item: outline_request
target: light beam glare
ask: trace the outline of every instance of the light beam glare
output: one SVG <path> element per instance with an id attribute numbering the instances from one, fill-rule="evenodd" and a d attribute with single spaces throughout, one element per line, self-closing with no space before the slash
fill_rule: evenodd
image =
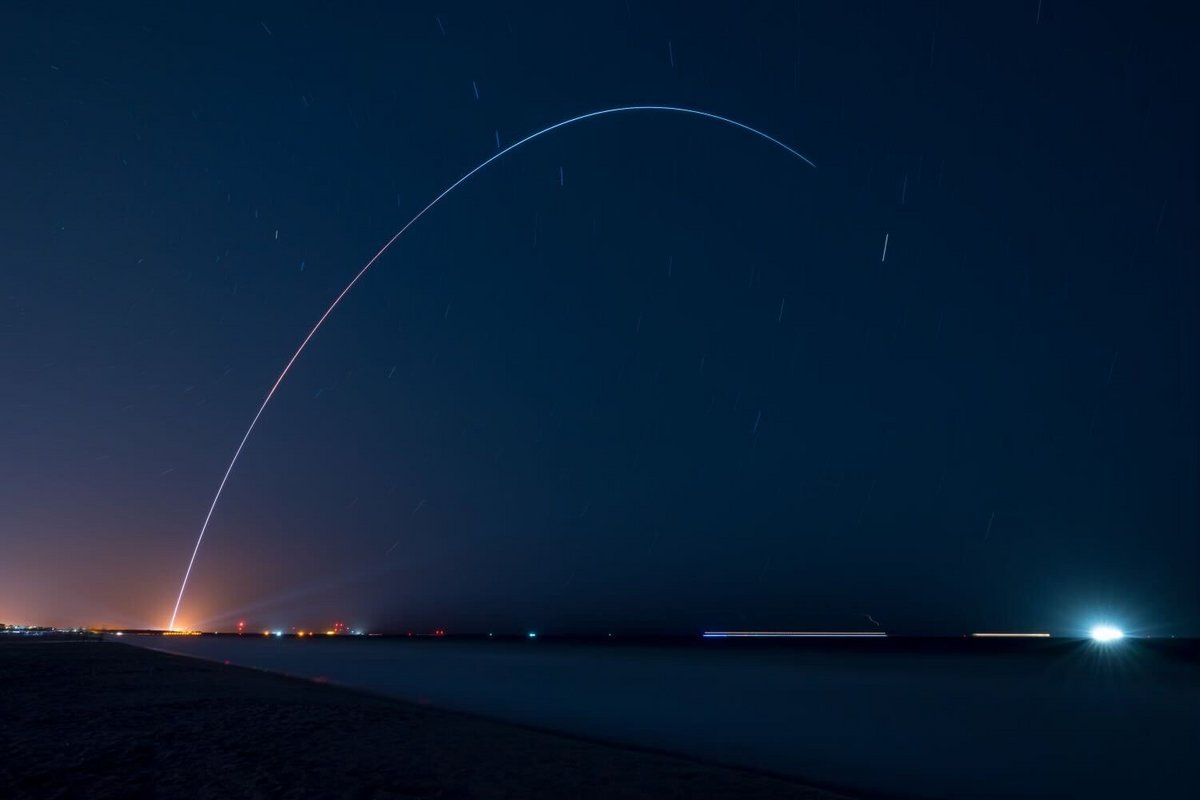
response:
<path id="1" fill-rule="evenodd" d="M 1093 627 L 1089 633 L 1091 638 L 1095 641 L 1101 643 L 1110 643 L 1124 638 L 1124 632 L 1120 629 L 1108 624 L 1100 624 Z"/>
<path id="2" fill-rule="evenodd" d="M 206 515 L 190 557 L 167 630 L 174 630 L 176 618 L 201 544 L 230 475 L 259 420 L 293 365 L 329 316 L 363 276 L 391 247 L 407 230 L 451 192 L 483 169 L 510 152 L 552 131 L 596 117 L 628 112 L 661 112 L 678 113 L 705 118 L 724 123 L 751 133 L 781 148 L 810 166 L 817 167 L 812 161 L 798 151 L 766 133 L 748 125 L 720 115 L 691 108 L 657 105 L 637 105 L 611 108 L 590 112 L 564 120 L 535 132 L 500 150 L 479 164 L 446 188 L 396 232 L 354 276 L 336 297 L 307 334 L 290 358 L 266 395 L 250 423 L 225 471 Z"/>

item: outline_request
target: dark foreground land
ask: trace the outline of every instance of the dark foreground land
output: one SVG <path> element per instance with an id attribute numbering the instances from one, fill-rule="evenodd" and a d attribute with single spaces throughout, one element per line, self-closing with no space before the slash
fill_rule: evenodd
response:
<path id="1" fill-rule="evenodd" d="M 798 798 L 824 800 L 840 796 L 765 775 L 703 764 L 676 757 L 606 745 L 404 703 L 301 680 L 101 641 L 0 641 L 0 798 L 567 798 L 571 800 L 626 798 Z"/>

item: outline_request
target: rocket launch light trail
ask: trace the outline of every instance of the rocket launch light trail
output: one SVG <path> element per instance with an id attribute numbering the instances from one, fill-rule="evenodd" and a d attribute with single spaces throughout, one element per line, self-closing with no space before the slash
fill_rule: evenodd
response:
<path id="1" fill-rule="evenodd" d="M 476 166 L 446 188 L 397 231 L 366 263 L 339 293 L 303 339 L 284 367 L 265 397 L 251 421 L 222 477 L 204 520 L 188 563 L 167 630 L 174 630 L 175 622 L 200 546 L 230 475 L 259 420 L 294 364 L 326 320 L 355 285 L 407 230 L 451 192 L 492 163 L 514 150 L 550 132 L 583 121 L 613 114 L 635 112 L 659 112 L 676 113 L 709 119 L 733 126 L 755 135 L 777 146 L 812 167 L 817 167 L 810 159 L 788 145 L 764 132 L 741 122 L 716 114 L 691 108 L 660 105 L 633 105 L 598 110 L 566 119 L 537 131 L 500 150 Z"/>

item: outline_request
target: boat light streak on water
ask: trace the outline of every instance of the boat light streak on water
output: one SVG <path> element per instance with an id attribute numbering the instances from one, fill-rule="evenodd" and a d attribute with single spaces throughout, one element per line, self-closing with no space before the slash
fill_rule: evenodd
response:
<path id="1" fill-rule="evenodd" d="M 702 638 L 886 638 L 886 632 L 877 631 L 738 631 L 705 631 Z"/>
<path id="2" fill-rule="evenodd" d="M 1016 633 L 994 632 L 985 632 L 981 633 L 971 633 L 972 638 L 1050 638 L 1050 634 L 1042 632 Z"/>

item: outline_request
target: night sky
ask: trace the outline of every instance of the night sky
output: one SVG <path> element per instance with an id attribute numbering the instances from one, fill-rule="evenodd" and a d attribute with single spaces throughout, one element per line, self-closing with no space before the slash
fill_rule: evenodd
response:
<path id="1" fill-rule="evenodd" d="M 364 262 L 434 195 L 503 145 L 574 114 L 634 103 L 670 103 L 722 114 L 762 129 L 810 157 L 816 170 L 744 131 L 692 116 L 644 113 L 598 118 L 550 134 L 480 172 L 413 227 L 348 296 L 297 363 L 247 445 L 201 548 L 178 621 L 202 628 L 324 626 L 337 619 L 373 630 L 693 631 L 708 628 L 867 628 L 936 633 L 1008 628 L 1074 633 L 1103 617 L 1145 634 L 1200 634 L 1196 307 L 1200 253 L 1196 21 L 1170 6 L 1027 0 L 1010 3 L 653 3 L 230 5 L 5 3 L 0 22 L 0 622 L 165 627 L 207 505 L 258 404 L 305 333 Z"/>

